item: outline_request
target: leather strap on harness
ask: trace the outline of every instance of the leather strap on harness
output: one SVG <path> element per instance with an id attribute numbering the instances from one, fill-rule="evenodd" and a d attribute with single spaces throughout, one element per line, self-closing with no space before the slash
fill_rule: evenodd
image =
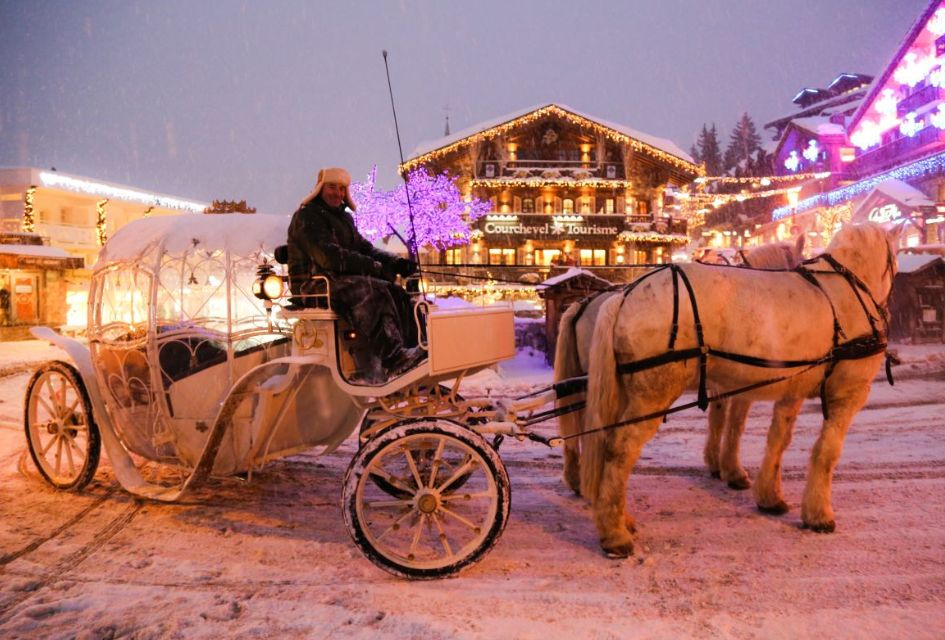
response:
<path id="1" fill-rule="evenodd" d="M 888 317 L 885 308 L 876 301 L 869 289 L 860 278 L 828 254 L 823 254 L 798 266 L 795 271 L 822 293 L 829 304 L 833 318 L 832 346 L 829 352 L 820 358 L 805 360 L 777 360 L 733 353 L 706 347 L 694 289 L 684 270 L 678 265 L 671 264 L 648 273 L 626 286 L 623 294 L 625 299 L 641 281 L 659 271 L 670 269 L 672 273 L 673 295 L 673 314 L 667 353 L 638 360 L 617 364 L 617 374 L 631 374 L 675 362 L 699 357 L 699 384 L 697 401 L 692 405 L 706 411 L 710 400 L 725 397 L 793 377 L 785 376 L 760 384 L 747 386 L 735 391 L 710 398 L 707 392 L 707 361 L 709 355 L 756 367 L 771 368 L 787 368 L 806 367 L 806 371 L 820 365 L 827 365 L 820 388 L 820 395 L 824 419 L 828 418 L 826 395 L 826 384 L 838 361 L 864 359 L 886 351 L 885 331 L 880 331 L 876 319 L 868 308 L 860 292 L 866 293 L 888 330 Z M 847 338 L 841 327 L 835 306 L 814 273 L 806 265 L 822 260 L 827 262 L 835 273 L 845 278 L 856 296 L 872 329 L 872 335 L 860 337 L 841 343 L 841 338 Z M 676 351 L 675 344 L 678 333 L 679 293 L 679 278 L 683 281 L 689 297 L 695 328 L 697 347 Z M 889 359 L 887 355 L 886 368 L 887 377 L 892 385 Z"/>

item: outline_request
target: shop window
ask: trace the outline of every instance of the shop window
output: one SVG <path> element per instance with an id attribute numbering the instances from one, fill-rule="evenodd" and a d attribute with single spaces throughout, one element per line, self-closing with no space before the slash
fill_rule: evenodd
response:
<path id="1" fill-rule="evenodd" d="M 516 253 L 515 249 L 507 248 L 489 248 L 489 264 L 498 265 L 512 265 L 516 264 Z"/>
<path id="2" fill-rule="evenodd" d="M 607 251 L 604 249 L 580 249 L 580 265 L 606 266 L 606 255 Z"/>
<path id="3" fill-rule="evenodd" d="M 606 198 L 604 205 L 604 213 L 611 214 L 615 213 L 615 200 L 612 198 Z"/>
<path id="4" fill-rule="evenodd" d="M 531 198 L 523 198 L 522 201 L 522 213 L 534 213 L 535 207 L 535 201 Z"/>
<path id="5" fill-rule="evenodd" d="M 445 261 L 447 265 L 454 265 L 463 264 L 463 250 L 459 248 L 445 250 Z"/>
<path id="6" fill-rule="evenodd" d="M 574 214 L 574 203 L 573 199 L 565 198 L 562 202 L 562 212 L 565 214 Z"/>
<path id="7" fill-rule="evenodd" d="M 585 196 L 580 199 L 580 214 L 589 214 L 593 213 L 594 198 L 589 196 Z"/>
<path id="8" fill-rule="evenodd" d="M 644 200 L 640 200 L 636 202 L 637 210 L 637 215 L 647 215 L 649 212 L 649 202 Z"/>
<path id="9" fill-rule="evenodd" d="M 648 262 L 648 253 L 643 250 L 634 250 L 632 255 L 634 259 L 633 264 L 643 264 Z"/>
<path id="10" fill-rule="evenodd" d="M 557 249 L 537 249 L 534 253 L 534 264 L 537 266 L 548 266 L 559 263 L 561 251 Z"/>

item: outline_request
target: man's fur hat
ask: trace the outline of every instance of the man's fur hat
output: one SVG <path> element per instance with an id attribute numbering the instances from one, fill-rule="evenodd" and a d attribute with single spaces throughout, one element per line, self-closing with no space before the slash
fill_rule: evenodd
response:
<path id="1" fill-rule="evenodd" d="M 350 174 L 343 168 L 324 168 L 319 171 L 316 184 L 313 190 L 301 203 L 303 206 L 319 195 L 324 184 L 329 183 L 341 184 L 345 188 L 344 201 L 347 207 L 353 211 L 356 211 L 356 206 L 350 194 L 349 187 L 351 180 Z"/>

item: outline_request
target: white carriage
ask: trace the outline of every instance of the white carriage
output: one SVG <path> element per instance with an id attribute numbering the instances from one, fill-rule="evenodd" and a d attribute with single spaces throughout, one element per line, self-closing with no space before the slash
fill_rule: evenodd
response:
<path id="1" fill-rule="evenodd" d="M 376 385 L 359 384 L 353 352 L 361 339 L 328 307 L 326 295 L 318 308 L 290 311 L 283 308 L 284 267 L 272 259 L 286 239 L 286 217 L 231 215 L 150 218 L 136 221 L 119 230 L 103 249 L 91 280 L 87 344 L 41 328 L 33 333 L 62 347 L 72 360 L 47 363 L 32 375 L 25 402 L 25 427 L 30 453 L 45 481 L 62 490 L 81 490 L 95 475 L 102 443 L 117 479 L 127 491 L 153 500 L 173 501 L 212 475 L 251 474 L 268 461 L 308 449 L 330 452 L 357 430 L 360 445 L 343 482 L 343 508 L 346 524 L 357 546 L 375 564 L 392 573 L 417 579 L 450 575 L 480 559 L 492 546 L 505 526 L 511 501 L 507 473 L 495 450 L 503 435 L 534 438 L 514 407 L 498 409 L 484 400 L 464 400 L 457 391 L 462 377 L 514 355 L 513 311 L 505 306 L 444 311 L 420 300 L 415 315 L 429 356 L 408 372 Z M 527 401 L 531 409 L 548 401 L 549 395 Z M 451 389 L 440 384 L 455 379 Z"/>

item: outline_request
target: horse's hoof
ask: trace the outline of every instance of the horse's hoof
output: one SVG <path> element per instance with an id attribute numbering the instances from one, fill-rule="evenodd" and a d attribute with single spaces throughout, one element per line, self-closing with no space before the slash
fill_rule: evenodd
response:
<path id="1" fill-rule="evenodd" d="M 783 515 L 789 511 L 789 505 L 782 500 L 772 505 L 766 505 L 758 504 L 757 508 L 760 512 L 771 515 Z"/>
<path id="2" fill-rule="evenodd" d="M 751 488 L 751 482 L 750 478 L 746 477 L 740 477 L 728 481 L 727 485 L 730 489 L 737 490 L 745 490 Z"/>
<path id="3" fill-rule="evenodd" d="M 634 517 L 628 514 L 625 517 L 625 526 L 630 534 L 635 534 L 637 530 Z"/>
<path id="4" fill-rule="evenodd" d="M 602 548 L 606 556 L 611 559 L 625 559 L 633 555 L 633 545 L 631 541 L 630 543 L 620 544 L 608 547 L 602 546 Z"/>
<path id="5" fill-rule="evenodd" d="M 834 533 L 836 526 L 833 520 L 823 523 L 817 523 L 811 524 L 806 522 L 802 523 L 802 529 L 808 529 L 816 533 Z"/>

